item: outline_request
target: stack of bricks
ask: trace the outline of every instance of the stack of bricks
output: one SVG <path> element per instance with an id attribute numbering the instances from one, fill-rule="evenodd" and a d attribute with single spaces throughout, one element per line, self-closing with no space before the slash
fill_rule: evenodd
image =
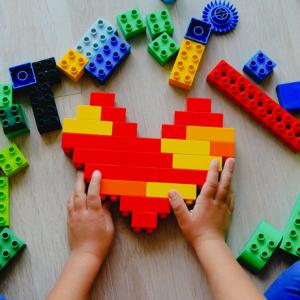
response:
<path id="1" fill-rule="evenodd" d="M 197 196 L 197 191 L 204 184 L 211 159 L 217 158 L 220 162 L 220 172 L 225 158 L 235 156 L 234 147 L 235 137 L 233 128 L 223 128 L 223 115 L 219 113 L 211 113 L 211 99 L 187 98 L 187 111 L 175 111 L 174 124 L 163 124 L 161 138 L 143 138 L 137 136 L 137 123 L 126 122 L 126 108 L 115 107 L 115 95 L 111 93 L 92 93 L 89 106 L 83 105 L 77 106 L 76 119 L 64 119 L 62 142 L 62 147 L 66 155 L 71 156 L 74 166 L 78 169 L 83 169 L 85 179 L 88 183 L 95 169 L 101 170 L 103 178 L 101 186 L 101 192 L 102 200 L 108 199 L 115 201 L 120 198 L 120 210 L 123 215 L 132 214 L 131 225 L 135 231 L 139 231 L 143 228 L 150 232 L 157 228 L 157 216 L 165 217 L 171 212 L 167 196 L 168 190 L 175 189 L 182 195 L 187 204 L 193 204 Z"/>

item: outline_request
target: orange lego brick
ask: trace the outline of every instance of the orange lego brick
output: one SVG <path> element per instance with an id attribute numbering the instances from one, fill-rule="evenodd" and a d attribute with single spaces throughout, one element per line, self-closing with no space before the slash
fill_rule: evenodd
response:
<path id="1" fill-rule="evenodd" d="M 146 196 L 146 182 L 134 181 L 117 180 L 103 179 L 101 182 L 101 192 L 100 190 L 101 195 L 114 196 Z"/>
<path id="2" fill-rule="evenodd" d="M 196 126 L 187 126 L 186 131 L 186 136 L 188 140 L 210 141 L 214 141 L 229 142 L 234 143 L 235 139 L 235 129 L 233 128 L 220 128 L 216 127 Z"/>
<path id="3" fill-rule="evenodd" d="M 210 155 L 213 156 L 234 157 L 235 157 L 235 144 L 233 143 L 228 142 L 224 142 L 212 141 L 211 144 L 210 151 Z"/>

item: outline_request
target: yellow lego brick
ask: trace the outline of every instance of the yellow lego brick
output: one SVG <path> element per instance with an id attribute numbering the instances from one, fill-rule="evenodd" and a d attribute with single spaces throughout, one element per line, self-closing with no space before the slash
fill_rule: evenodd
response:
<path id="1" fill-rule="evenodd" d="M 98 106 L 82 105 L 78 105 L 77 107 L 76 118 L 82 120 L 93 120 L 100 121 L 101 119 L 101 114 L 102 108 Z"/>
<path id="2" fill-rule="evenodd" d="M 211 141 L 233 142 L 235 141 L 235 129 L 233 128 L 225 128 L 211 127 L 191 126 L 187 126 L 186 131 L 186 136 L 187 140 Z"/>
<path id="3" fill-rule="evenodd" d="M 194 79 L 202 57 L 205 49 L 205 46 L 199 43 L 197 43 L 187 39 L 183 39 L 183 40 L 169 79 L 169 83 L 187 90 L 191 89 Z"/>
<path id="4" fill-rule="evenodd" d="M 84 72 L 84 68 L 85 66 L 88 62 L 88 58 L 80 54 L 76 51 L 73 49 L 69 49 L 65 55 L 63 57 L 58 63 L 57 65 L 60 70 L 68 77 L 74 81 L 76 82 L 77 81 L 83 76 Z"/>
<path id="5" fill-rule="evenodd" d="M 209 155 L 210 155 L 210 142 L 206 141 L 182 140 L 184 139 L 161 139 L 161 152 L 164 153 L 173 153 L 188 154 Z"/>
<path id="6" fill-rule="evenodd" d="M 202 170 L 208 170 L 210 164 L 213 159 L 217 159 L 219 160 L 220 172 L 222 169 L 222 157 L 216 156 L 204 156 L 198 155 L 178 154 L 173 154 L 173 159 L 172 164 L 173 168 L 177 169 L 181 169 Z"/>
<path id="7" fill-rule="evenodd" d="M 171 190 L 176 190 L 184 199 L 191 200 L 195 200 L 196 196 L 197 186 L 193 184 L 181 184 L 173 183 L 151 182 L 147 182 L 146 187 L 146 197 L 163 198 L 167 198 L 168 196 L 168 192 Z"/>
<path id="8" fill-rule="evenodd" d="M 105 121 L 85 120 L 79 120 L 75 119 L 65 118 L 64 121 L 63 128 L 63 132 L 74 133 L 88 134 L 103 135 L 112 135 L 112 132 L 113 122 L 109 121 Z"/>

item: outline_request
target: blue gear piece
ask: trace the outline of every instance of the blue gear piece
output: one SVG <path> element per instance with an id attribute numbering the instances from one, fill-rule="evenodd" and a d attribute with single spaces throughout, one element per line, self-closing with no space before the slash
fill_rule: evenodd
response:
<path id="1" fill-rule="evenodd" d="M 202 15 L 203 21 L 211 24 L 213 31 L 220 34 L 229 32 L 235 28 L 238 22 L 238 12 L 234 6 L 230 2 L 219 0 L 215 0 L 207 4 L 204 9 Z"/>

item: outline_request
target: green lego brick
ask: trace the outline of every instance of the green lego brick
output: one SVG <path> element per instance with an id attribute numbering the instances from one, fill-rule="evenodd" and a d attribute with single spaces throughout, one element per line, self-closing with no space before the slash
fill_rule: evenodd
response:
<path id="1" fill-rule="evenodd" d="M 5 175 L 7 176 L 11 176 L 15 174 L 23 169 L 29 165 L 28 162 L 22 153 L 15 144 L 11 144 L 11 145 L 5 148 L 0 151 L 0 167 Z"/>
<path id="2" fill-rule="evenodd" d="M 164 9 L 164 10 L 157 11 L 146 15 L 146 21 L 149 32 L 152 39 L 156 38 L 158 36 L 162 33 L 165 32 L 172 36 L 174 31 L 174 26 L 170 16 L 169 11 Z"/>
<path id="3" fill-rule="evenodd" d="M 148 51 L 157 61 L 160 65 L 163 65 L 169 61 L 178 51 L 180 47 L 179 46 L 167 33 L 163 33 L 154 40 L 148 45 Z"/>
<path id="4" fill-rule="evenodd" d="M 0 270 L 2 270 L 13 258 L 16 254 L 24 248 L 26 247 L 26 244 L 13 233 L 10 229 L 6 228 L 1 231 L 0 236 Z"/>
<path id="5" fill-rule="evenodd" d="M 259 272 L 266 264 L 280 243 L 282 239 L 282 233 L 272 226 L 265 221 L 261 221 L 255 231 L 241 251 L 237 259 L 239 263 L 240 263 L 251 271 L 255 273 Z"/>
<path id="6" fill-rule="evenodd" d="M 137 9 L 132 9 L 117 16 L 117 23 L 121 30 L 121 31 L 125 38 L 127 40 L 146 31 L 146 26 L 142 18 L 139 10 Z"/>
<path id="7" fill-rule="evenodd" d="M 19 104 L 15 104 L 11 106 L 3 109 L 0 109 L 0 118 L 4 133 L 8 138 L 12 138 L 26 133 L 30 132 L 27 119 L 25 114 L 22 108 Z"/>
<path id="8" fill-rule="evenodd" d="M 12 85 L 10 84 L 0 84 L 0 110 L 1 108 L 5 108 L 11 106 L 12 106 L 13 102 L 12 95 Z"/>
<path id="9" fill-rule="evenodd" d="M 0 227 L 3 227 L 11 225 L 10 224 L 9 204 L 9 182 L 8 177 L 0 177 Z"/>
<path id="10" fill-rule="evenodd" d="M 298 257 L 300 257 L 300 194 L 299 194 L 296 201 L 291 214 L 289 218 L 288 223 L 285 228 L 283 234 L 283 239 L 280 248 L 285 251 Z"/>

